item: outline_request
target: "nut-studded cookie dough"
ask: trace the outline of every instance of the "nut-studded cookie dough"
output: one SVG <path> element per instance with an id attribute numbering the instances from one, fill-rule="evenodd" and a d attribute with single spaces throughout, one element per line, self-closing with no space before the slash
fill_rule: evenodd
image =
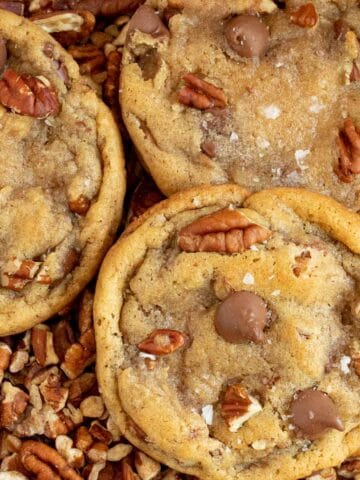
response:
<path id="1" fill-rule="evenodd" d="M 29 21 L 1 9 L 0 25 L 0 335 L 16 333 L 48 318 L 70 303 L 94 275 L 111 241 L 119 222 L 124 194 L 124 176 L 123 155 L 118 131 L 110 112 L 80 77 L 76 63 L 49 35 Z"/>
<path id="2" fill-rule="evenodd" d="M 157 205 L 131 224 L 104 260 L 97 284 L 94 309 L 97 346 L 97 370 L 102 394 L 109 410 L 128 439 L 149 454 L 176 469 L 206 479 L 263 479 L 292 480 L 338 464 L 358 449 L 360 437 L 359 303 L 360 217 L 329 197 L 299 189 L 278 189 L 263 191 L 250 196 L 239 186 L 225 185 L 199 188 L 180 193 Z"/>
<path id="3" fill-rule="evenodd" d="M 360 116 L 358 107 L 360 99 L 360 70 L 358 37 L 360 33 L 360 7 L 355 1 L 289 0 L 276 4 L 269 0 L 206 1 L 198 0 L 151 0 L 139 8 L 130 22 L 123 59 L 121 100 L 125 123 L 147 167 L 164 193 L 169 194 L 198 184 L 234 182 L 253 190 L 277 186 L 305 187 L 332 196 L 356 210 L 360 209 Z"/>

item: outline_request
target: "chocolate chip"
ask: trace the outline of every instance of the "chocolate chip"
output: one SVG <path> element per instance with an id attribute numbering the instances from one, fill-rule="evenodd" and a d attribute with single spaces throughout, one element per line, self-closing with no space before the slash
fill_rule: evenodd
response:
<path id="1" fill-rule="evenodd" d="M 7 51 L 5 41 L 1 36 L 0 39 L 0 72 L 1 74 L 6 64 L 7 58 Z"/>
<path id="2" fill-rule="evenodd" d="M 201 145 L 201 149 L 205 154 L 211 158 L 214 158 L 216 155 L 216 147 L 215 143 L 209 140 L 208 141 L 204 141 Z"/>
<path id="3" fill-rule="evenodd" d="M 146 5 L 143 5 L 138 8 L 129 23 L 128 32 L 128 37 L 136 30 L 150 35 L 155 38 L 166 38 L 170 35 L 169 31 L 163 23 L 159 16 L 155 12 L 152 8 Z"/>
<path id="4" fill-rule="evenodd" d="M 264 339 L 264 335 L 263 331 L 266 325 L 267 310 L 266 305 L 262 298 L 258 295 L 247 291 L 241 291 L 230 294 L 219 306 L 216 313 L 215 322 L 215 328 L 218 334 L 224 338 L 228 343 L 241 343 L 245 340 L 249 340 L 260 344 Z"/>
<path id="5" fill-rule="evenodd" d="M 226 23 L 224 34 L 229 46 L 242 57 L 250 58 L 263 56 L 267 51 L 269 44 L 269 32 L 266 26 L 258 17 L 251 15 L 240 15 L 233 18 Z"/>
<path id="6" fill-rule="evenodd" d="M 333 428 L 343 432 L 344 428 L 335 405 L 331 398 L 324 392 L 318 390 L 308 389 L 297 393 L 291 405 L 291 410 L 292 422 L 297 429 L 300 435 L 312 440 L 317 438 L 329 428 Z"/>

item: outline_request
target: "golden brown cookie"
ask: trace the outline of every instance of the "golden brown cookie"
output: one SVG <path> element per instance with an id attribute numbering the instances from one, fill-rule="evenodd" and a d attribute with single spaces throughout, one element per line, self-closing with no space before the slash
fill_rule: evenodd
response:
<path id="1" fill-rule="evenodd" d="M 101 391 L 108 409 L 127 438 L 150 455 L 176 469 L 206 479 L 263 479 L 292 480 L 338 464 L 358 449 L 360 434 L 360 380 L 357 365 L 360 352 L 359 339 L 360 217 L 331 198 L 299 189 L 273 189 L 251 195 L 239 186 L 225 185 L 193 189 L 177 194 L 155 206 L 131 224 L 104 260 L 97 284 L 94 309 L 97 346 L 97 370 Z"/>
<path id="2" fill-rule="evenodd" d="M 234 182 L 256 191 L 274 186 L 302 187 L 327 194 L 355 209 L 360 209 L 360 118 L 358 106 L 360 99 L 360 65 L 359 61 L 360 7 L 354 0 L 331 2 L 327 0 L 287 0 L 283 2 L 240 0 L 235 1 L 201 0 L 150 0 L 135 13 L 130 23 L 123 59 L 121 100 L 125 122 L 145 164 L 164 193 L 170 194 L 198 184 Z"/>
<path id="3" fill-rule="evenodd" d="M 1 10 L 0 21 L 0 275 L 0 335 L 16 333 L 48 318 L 70 303 L 94 275 L 115 233 L 120 219 L 125 186 L 124 160 L 119 134 L 110 112 L 80 77 L 77 66 L 70 56 L 44 31 L 27 20 Z"/>

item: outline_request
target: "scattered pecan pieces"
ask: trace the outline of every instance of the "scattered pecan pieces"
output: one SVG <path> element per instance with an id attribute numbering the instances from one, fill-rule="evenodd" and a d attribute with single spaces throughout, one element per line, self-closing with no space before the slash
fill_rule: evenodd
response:
<path id="1" fill-rule="evenodd" d="M 66 11 L 54 11 L 47 13 L 38 13 L 29 18 L 47 32 L 53 34 L 56 39 L 64 46 L 69 46 L 74 44 L 89 36 L 93 30 L 96 22 L 95 17 L 91 12 L 84 10 L 68 10 Z"/>
<path id="2" fill-rule="evenodd" d="M 111 51 L 108 56 L 107 63 L 107 77 L 104 84 L 104 99 L 109 106 L 116 109 L 119 107 L 119 84 L 121 63 L 122 54 L 116 51 Z"/>
<path id="3" fill-rule="evenodd" d="M 0 103 L 5 106 L 20 114 L 40 118 L 44 118 L 50 115 L 55 115 L 59 109 L 59 103 L 55 91 L 41 80 L 28 74 L 19 74 L 11 69 L 6 69 L 0 82 Z"/>
<path id="4" fill-rule="evenodd" d="M 77 474 L 75 470 L 69 466 L 66 460 L 54 449 L 43 443 L 29 440 L 23 443 L 20 449 L 20 457 L 23 464 L 28 471 L 34 474 L 36 474 L 39 479 L 57 479 L 61 478 L 65 480 L 82 480 L 81 476 Z"/>
<path id="5" fill-rule="evenodd" d="M 343 129 L 339 133 L 337 140 L 337 145 L 339 149 L 339 163 L 335 171 L 341 181 L 348 183 L 353 182 L 353 174 L 360 174 L 360 129 L 355 126 L 352 119 L 349 118 L 345 120 Z"/>
<path id="6" fill-rule="evenodd" d="M 181 89 L 179 93 L 179 102 L 185 105 L 193 107 L 202 110 L 218 107 L 222 108 L 227 105 L 227 99 L 222 89 L 217 87 L 212 84 L 200 79 L 195 75 L 191 73 L 187 73 L 183 77 L 185 84 Z"/>
<path id="7" fill-rule="evenodd" d="M 317 24 L 318 20 L 318 15 L 315 7 L 313 3 L 309 2 L 299 7 L 299 9 L 293 12 L 290 17 L 292 23 L 304 28 L 309 28 L 313 27 Z"/>
<path id="8" fill-rule="evenodd" d="M 255 398 L 251 396 L 243 386 L 239 384 L 234 384 L 227 388 L 220 406 L 220 412 L 222 416 L 227 423 L 231 432 L 235 432 L 248 420 L 263 409 L 260 404 Z"/>
<path id="9" fill-rule="evenodd" d="M 183 333 L 175 330 L 165 329 L 157 329 L 152 332 L 148 337 L 137 345 L 138 349 L 144 352 L 155 355 L 166 355 L 172 353 L 182 347 L 187 343 L 187 336 Z"/>
<path id="10" fill-rule="evenodd" d="M 17 387 L 12 386 L 11 382 L 3 382 L 1 392 L 3 398 L 0 405 L 0 426 L 4 428 L 9 428 L 18 421 L 20 417 L 24 412 L 28 404 L 29 396 L 24 391 Z"/>
<path id="11" fill-rule="evenodd" d="M 178 244 L 179 248 L 187 252 L 199 252 L 240 253 L 247 249 L 253 244 L 263 242 L 271 236 L 271 232 L 265 228 L 252 222 L 244 215 L 240 211 L 227 209 L 223 209 L 200 218 L 194 221 L 180 230 L 178 238 Z"/>

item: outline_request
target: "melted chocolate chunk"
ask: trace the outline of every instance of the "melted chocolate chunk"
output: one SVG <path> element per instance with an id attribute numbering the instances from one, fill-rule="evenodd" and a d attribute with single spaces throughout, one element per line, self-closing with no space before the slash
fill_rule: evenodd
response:
<path id="1" fill-rule="evenodd" d="M 216 313 L 215 322 L 215 328 L 218 334 L 230 343 L 241 343 L 246 340 L 261 343 L 264 339 L 264 335 L 263 331 L 266 325 L 267 313 L 266 304 L 260 296 L 251 292 L 245 291 L 241 291 L 230 294 L 219 306 Z"/>
<path id="2" fill-rule="evenodd" d="M 258 17 L 251 15 L 238 15 L 226 23 L 224 34 L 229 46 L 242 57 L 251 58 L 264 56 L 269 46 L 269 32 L 267 27 Z"/>

